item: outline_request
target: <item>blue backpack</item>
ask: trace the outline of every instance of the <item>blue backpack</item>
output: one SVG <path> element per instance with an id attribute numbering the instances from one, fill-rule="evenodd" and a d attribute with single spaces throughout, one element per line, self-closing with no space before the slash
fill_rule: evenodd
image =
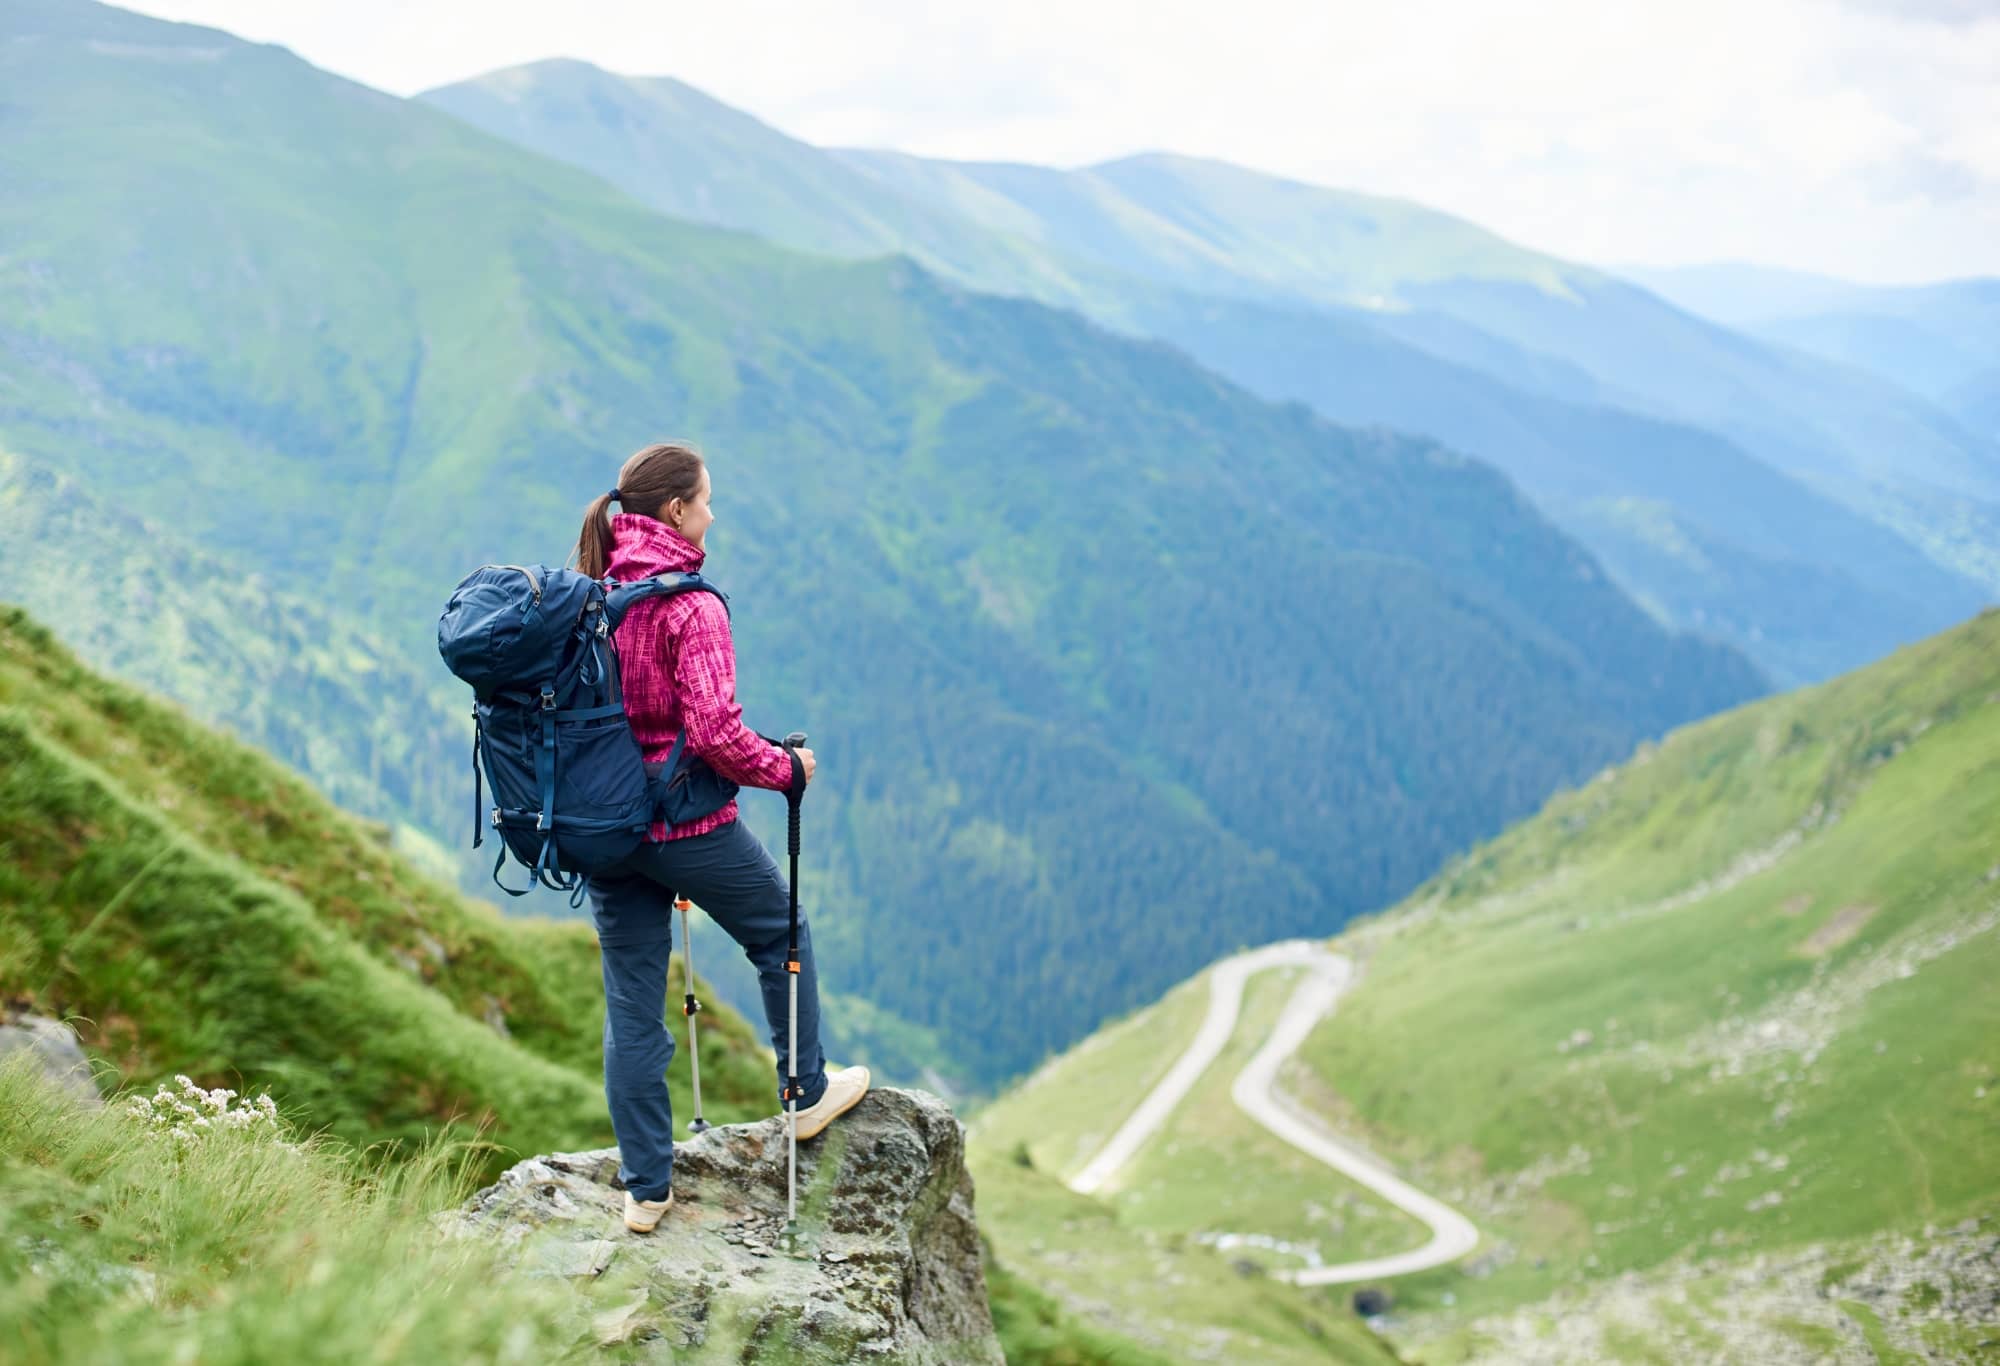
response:
<path id="1" fill-rule="evenodd" d="M 739 789 L 686 747 L 686 726 L 663 764 L 646 765 L 625 714 L 613 631 L 633 604 L 644 598 L 694 591 L 713 592 L 728 610 L 726 594 L 695 572 L 671 573 L 631 583 L 593 579 L 577 570 L 541 566 L 485 565 L 459 583 L 439 620 L 437 645 L 448 668 L 474 689 L 474 848 L 490 822 L 504 843 L 493 870 L 493 882 L 512 896 L 526 895 L 535 884 L 570 893 L 573 908 L 583 903 L 586 876 L 611 867 L 637 847 L 656 818 L 675 825 L 712 813 L 734 798 Z M 516 890 L 499 880 L 509 850 L 531 873 L 530 886 Z M 479 781 L 482 759 L 496 805 L 485 814 Z"/>

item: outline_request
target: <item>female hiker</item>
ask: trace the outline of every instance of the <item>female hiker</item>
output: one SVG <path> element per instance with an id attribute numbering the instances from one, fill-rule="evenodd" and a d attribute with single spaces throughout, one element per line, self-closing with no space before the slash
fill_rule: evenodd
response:
<path id="1" fill-rule="evenodd" d="M 602 952 L 606 1015 L 603 1039 L 605 1086 L 626 1189 L 625 1222 L 635 1232 L 650 1232 L 671 1204 L 672 1118 L 664 1074 L 676 1047 L 663 1022 L 670 946 L 672 892 L 692 900 L 740 945 L 756 968 L 778 1068 L 781 1107 L 787 1050 L 789 886 L 773 858 L 739 820 L 735 799 L 709 815 L 669 829 L 659 821 L 632 856 L 586 882 Z M 810 748 L 789 752 L 744 726 L 736 699 L 733 646 L 725 606 L 710 592 L 689 592 L 636 602 L 615 632 L 626 712 L 647 763 L 664 760 L 684 727 L 689 749 L 730 782 L 781 791 L 810 782 L 816 764 Z M 628 581 L 701 567 L 711 522 L 709 473 L 700 455 L 680 445 L 649 445 L 625 461 L 616 488 L 594 500 L 586 513 L 577 548 L 578 568 L 593 577 Z M 865 1095 L 871 1076 L 864 1066 L 826 1072 L 819 1039 L 817 980 L 807 921 L 801 913 L 798 934 L 798 1139 L 812 1138 Z"/>

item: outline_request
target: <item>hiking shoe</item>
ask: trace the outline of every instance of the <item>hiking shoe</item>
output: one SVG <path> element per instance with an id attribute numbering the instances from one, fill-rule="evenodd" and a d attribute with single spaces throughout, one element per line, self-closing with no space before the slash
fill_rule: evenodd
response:
<path id="1" fill-rule="evenodd" d="M 837 1117 L 850 1109 L 859 1102 L 869 1089 L 871 1078 L 870 1070 L 864 1066 L 854 1066 L 829 1072 L 826 1087 L 819 1102 L 808 1108 L 799 1110 L 796 1117 L 797 1137 L 802 1140 L 817 1136 Z"/>
<path id="2" fill-rule="evenodd" d="M 654 1230 L 663 1215 L 672 1206 L 671 1190 L 664 1201 L 644 1201 L 635 1199 L 628 1190 L 625 1195 L 624 1221 L 628 1229 L 637 1233 L 649 1233 Z"/>

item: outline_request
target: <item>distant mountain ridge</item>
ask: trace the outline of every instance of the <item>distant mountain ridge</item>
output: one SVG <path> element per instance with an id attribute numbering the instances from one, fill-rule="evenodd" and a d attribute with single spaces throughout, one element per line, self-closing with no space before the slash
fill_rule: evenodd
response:
<path id="1" fill-rule="evenodd" d="M 1418 881 L 1438 859 L 1659 730 L 1761 691 L 1758 673 L 1734 652 L 1660 630 L 1492 470 L 1425 442 L 1338 429 L 1302 408 L 1261 403 L 1159 344 L 1131 341 L 1039 304 L 971 294 L 900 260 L 838 262 L 663 218 L 591 177 L 490 138 L 439 112 L 325 75 L 279 50 L 67 0 L 9 11 L 0 61 L 9 88 L 0 223 L 19 245 L 0 283 L 0 344 L 25 360 L 0 406 L 0 437 L 289 590 L 333 600 L 417 670 L 436 668 L 433 621 L 451 584 L 474 563 L 564 556 L 581 509 L 631 448 L 668 433 L 696 438 L 714 462 L 718 519 L 708 571 L 733 594 L 742 699 L 753 725 L 806 725 L 828 766 L 807 813 L 806 888 L 829 977 L 939 1038 L 979 1081 L 1005 1076 L 1245 937 L 1328 927 Z M 1142 924 L 1148 949 L 1124 974 L 1102 972 Z"/>
<path id="2" fill-rule="evenodd" d="M 671 78 L 626 78 L 568 60 L 535 63 L 428 92 L 422 98 L 480 127 L 598 174 L 668 214 L 753 231 L 781 244 L 850 256 L 900 252 L 975 287 L 1071 307 L 1117 330 L 1165 339 L 1266 398 L 1303 400 L 1334 419 L 1425 433 L 1501 466 L 1664 621 L 1737 644 L 1783 683 L 1823 679 L 1969 614 L 2000 591 L 2000 571 L 1959 528 L 1966 498 L 1929 487 L 1856 499 L 1855 422 L 1820 411 L 1853 402 L 1839 393 L 1807 403 L 1787 360 L 1677 311 L 1612 277 L 1515 246 L 1471 223 L 1403 202 L 1282 181 L 1217 162 L 1154 153 L 1069 172 L 1023 165 L 931 161 L 898 153 L 809 147 Z M 1951 437 L 1911 439 L 1896 435 L 1899 472 L 1926 449 L 1983 488 Z"/>
<path id="3" fill-rule="evenodd" d="M 1862 369 L 1946 408 L 1972 431 L 2000 442 L 2000 423 L 1992 420 L 2000 399 L 2000 278 L 1969 279 L 1910 286 L 1876 286 L 1750 265 L 1717 265 L 1666 270 L 1633 269 L 1623 272 L 1690 311 L 1773 341 Z"/>

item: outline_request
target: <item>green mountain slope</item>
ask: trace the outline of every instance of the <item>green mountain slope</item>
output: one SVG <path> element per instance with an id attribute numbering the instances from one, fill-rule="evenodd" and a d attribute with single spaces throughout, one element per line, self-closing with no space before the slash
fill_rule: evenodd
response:
<path id="1" fill-rule="evenodd" d="M 322 595 L 282 591 L 267 578 L 185 543 L 162 525 L 95 494 L 53 469 L 0 450 L 0 544 L 17 549 L 0 559 L 0 600 L 16 602 L 41 620 L 61 623 L 65 644 L 93 667 L 181 701 L 196 719 L 234 734 L 294 767 L 339 806 L 392 825 L 397 849 L 433 875 L 483 888 L 491 868 L 439 845 L 441 833 L 461 842 L 469 820 L 469 741 L 457 733 L 468 707 L 456 679 L 411 664 Z M 95 603 L 77 597 L 77 560 L 62 547 L 116 546 L 118 586 Z"/>
<path id="2" fill-rule="evenodd" d="M 1400 906 L 1357 922 L 1332 944 L 1358 963 L 1358 980 L 1279 1078 L 1293 1101 L 1477 1222 L 1482 1244 L 1461 1264 L 1396 1280 L 1394 1339 L 1422 1361 L 1776 1359 L 1805 1345 L 1860 1358 L 1968 1360 L 1993 1333 L 1991 1295 L 2000 1272 L 2000 793 L 2000 612 L 1992 612 L 1863 670 L 1682 728 L 1449 866 Z M 1254 1232 L 1276 1242 L 1254 1256 L 1285 1266 L 1306 1246 L 1330 1259 L 1381 1252 L 1382 1213 L 1328 1171 L 1309 1177 L 1227 1099 L 1233 1074 L 1266 1032 L 1277 973 L 1254 981 L 1232 1046 L 1105 1195 L 1098 1219 L 1132 1229 L 1175 1227 L 1191 1240 Z M 1063 1054 L 976 1116 L 972 1134 L 983 1164 L 1025 1160 L 1060 1177 L 1080 1170 L 1192 1038 L 1208 994 L 1200 977 Z M 988 1232 L 1024 1273 L 1062 1287 L 1110 1256 L 1046 1210 L 1002 1204 Z"/>
<path id="3" fill-rule="evenodd" d="M 936 162 L 901 155 L 823 150 L 795 140 L 670 78 L 627 78 L 570 60 L 517 67 L 434 90 L 421 97 L 476 126 L 590 171 L 669 214 L 751 231 L 778 243 L 849 256 L 901 252 L 968 285 L 1074 308 L 1117 330 L 1169 340 L 1209 367 L 1267 398 L 1302 400 L 1338 422 L 1381 423 L 1433 437 L 1504 469 L 1663 621 L 1735 644 L 1784 684 L 1823 679 L 1964 618 L 1990 598 L 1969 579 L 1942 567 L 1901 536 L 1787 476 L 1712 431 L 1606 405 L 1607 387 L 1575 364 L 1526 351 L 1443 314 L 1353 305 L 1392 298 L 1399 285 L 1495 277 L 1560 294 L 1573 267 L 1510 245 L 1468 223 L 1397 201 L 1317 190 L 1202 162 L 1146 157 L 1084 171 Z M 1952 564 L 1985 565 L 1955 534 Z"/>
<path id="4" fill-rule="evenodd" d="M 599 1078 L 603 1011 L 594 940 L 585 926 L 504 919 L 423 876 L 386 848 L 386 830 L 355 819 L 258 751 L 201 727 L 175 708 L 90 672 L 16 607 L 0 611 L 0 998 L 45 1014 L 76 1017 L 85 1046 L 114 1069 L 113 1081 L 141 1086 L 185 1071 L 207 1085 L 268 1084 L 289 1111 L 356 1144 L 415 1138 L 450 1121 L 490 1124 L 492 1141 L 525 1152 L 611 1141 Z M 754 1117 L 770 1105 L 769 1054 L 730 1011 L 704 1020 L 704 1097 L 710 1115 Z M 491 1153 L 489 1169 L 513 1159 Z"/>
<path id="5" fill-rule="evenodd" d="M 1302 410 L 1262 404 L 1161 347 L 1122 341 L 1051 309 L 968 294 L 900 261 L 828 262 L 661 218 L 592 178 L 228 35 L 57 0 L 9 10 L 7 178 L 4 343 L 22 358 L 0 407 L 0 435 L 292 592 L 335 599 L 415 669 L 436 669 L 432 623 L 452 582 L 481 560 L 561 559 L 581 508 L 627 451 L 668 430 L 700 439 L 713 457 L 719 517 L 708 570 L 735 595 L 742 701 L 762 730 L 805 724 L 828 768 L 806 811 L 806 880 L 830 981 L 930 1031 L 983 1080 L 1015 1071 L 1250 935 L 1322 930 L 1413 885 L 1443 857 L 1658 729 L 1749 696 L 1761 683 L 1740 656 L 1657 629 L 1492 471 L 1424 443 L 1340 430 Z M 1129 974 L 1100 970 L 1142 923 L 1150 950 Z M 1231 926 L 1184 893 L 1194 885 L 1245 911 Z"/>
<path id="6" fill-rule="evenodd" d="M 2000 613 L 1990 613 L 1856 674 L 1692 725 L 1449 867 L 1400 907 L 1345 937 L 1366 960 L 1364 980 L 1303 1050 L 1313 1077 L 1301 1090 L 1466 1203 L 1499 1244 L 1484 1281 L 1441 1272 L 1417 1291 L 1431 1307 L 1447 1288 L 1478 1313 L 1628 1270 L 1685 1267 L 1947 1228 L 2000 1207 L 2000 795 Z"/>

